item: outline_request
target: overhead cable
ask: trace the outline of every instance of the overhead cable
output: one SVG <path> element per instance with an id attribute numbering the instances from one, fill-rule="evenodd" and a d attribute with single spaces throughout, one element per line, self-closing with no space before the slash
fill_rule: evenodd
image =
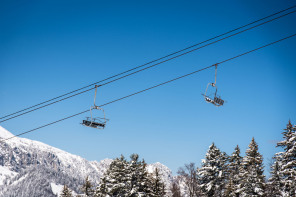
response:
<path id="1" fill-rule="evenodd" d="M 192 75 L 202 71 L 221 64 L 235 59 L 241 57 L 245 55 L 256 51 L 266 47 L 277 43 L 293 37 L 296 36 L 296 34 L 294 34 L 289 36 L 288 36 L 278 40 L 262 46 L 246 52 L 227 59 L 212 65 L 192 72 L 181 76 L 170 80 L 151 87 L 134 93 L 120 98 L 106 103 L 99 106 L 100 107 L 102 107 L 119 101 L 130 97 L 147 91 L 155 88 L 172 82 L 178 80 Z M 87 112 L 90 110 L 86 110 L 75 114 L 56 121 L 46 124 L 42 126 L 38 127 L 8 138 L 1 140 L 1 142 L 3 142 L 16 137 L 19 136 L 29 133 L 48 126 L 52 125 L 57 123 L 71 118 L 82 114 Z"/>
<path id="2" fill-rule="evenodd" d="M 274 14 L 263 18 L 248 24 L 235 29 L 228 32 L 207 40 L 192 46 L 171 54 L 148 63 L 134 68 L 119 74 L 113 76 L 92 84 L 76 90 L 71 92 L 72 93 L 73 93 L 91 86 L 108 80 L 111 79 L 114 79 L 112 80 L 99 85 L 103 86 L 114 82 L 135 74 L 156 66 L 169 61 L 180 57 L 195 51 L 211 45 L 224 40 L 232 37 L 239 34 L 250 30 L 283 17 L 296 12 L 296 10 L 284 14 L 277 17 L 248 28 L 240 31 L 236 33 L 230 35 L 217 40 L 196 48 L 192 49 L 188 51 L 172 57 L 149 66 L 133 72 L 125 75 L 123 74 L 139 68 L 152 63 L 181 52 L 189 49 L 214 39 L 230 33 L 237 30 L 255 23 L 269 17 L 274 15 L 280 13 L 280 12 Z M 71 93 L 68 93 L 63 95 L 47 101 L 38 104 L 17 112 L 1 117 L 0 119 L 11 116 L 13 117 L 7 118 L 1 121 L 0 122 L 1 123 L 32 112 L 57 103 L 89 91 L 94 89 L 94 87 L 75 94 L 56 101 L 50 103 L 31 110 L 27 111 L 26 110 L 36 107 L 42 104 L 44 104 L 50 101 L 56 100 L 56 99 L 67 95 Z M 23 112 L 23 113 L 13 116 L 14 114 L 21 113 L 19 112 Z M 286 9 L 286 10 L 294 8 L 296 5 L 290 8 Z M 119 76 L 122 75 L 121 77 L 116 78 L 114 77 Z"/>

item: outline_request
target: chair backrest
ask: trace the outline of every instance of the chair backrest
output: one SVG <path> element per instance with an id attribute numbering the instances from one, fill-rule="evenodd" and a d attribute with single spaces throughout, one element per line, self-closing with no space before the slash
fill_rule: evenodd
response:
<path id="1" fill-rule="evenodd" d="M 223 105 L 224 104 L 224 100 L 221 99 L 217 97 L 215 97 L 214 100 L 214 102 L 220 105 Z"/>

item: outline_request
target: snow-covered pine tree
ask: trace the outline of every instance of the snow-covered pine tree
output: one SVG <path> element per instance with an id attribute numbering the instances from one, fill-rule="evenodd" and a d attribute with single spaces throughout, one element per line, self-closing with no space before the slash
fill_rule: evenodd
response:
<path id="1" fill-rule="evenodd" d="M 122 154 L 120 158 L 113 159 L 115 160 L 110 164 L 109 168 L 104 175 L 99 186 L 97 188 L 95 192 L 95 197 L 101 197 L 116 196 L 125 197 L 123 196 L 128 196 L 130 187 L 129 188 L 130 182 L 130 177 L 127 172 L 128 172 L 127 167 L 128 169 L 128 163 Z"/>
<path id="2" fill-rule="evenodd" d="M 213 143 L 209 148 L 205 158 L 202 162 L 202 166 L 198 171 L 200 178 L 201 188 L 205 196 L 223 196 L 225 191 L 225 176 L 227 172 L 227 166 L 226 168 L 228 158 L 227 157 L 226 153 L 220 151 Z"/>
<path id="3" fill-rule="evenodd" d="M 140 187 L 139 188 L 140 194 L 146 194 L 141 196 L 153 197 L 153 189 L 152 185 L 153 181 L 152 182 L 153 178 L 149 173 L 148 175 L 147 169 L 147 165 L 144 159 L 143 159 L 140 166 L 139 171 L 139 179 L 138 179 Z"/>
<path id="4" fill-rule="evenodd" d="M 131 161 L 127 162 L 123 156 L 117 158 L 110 164 L 109 168 L 101 179 L 100 184 L 96 189 L 94 197 L 111 197 L 115 196 L 124 197 L 153 197 L 152 184 L 151 178 L 148 174 L 146 169 L 146 165 L 145 161 L 138 161 L 139 157 L 137 154 L 131 154 Z"/>
<path id="5" fill-rule="evenodd" d="M 96 188 L 94 192 L 94 197 L 106 197 L 108 196 L 107 192 L 108 194 L 107 185 L 106 187 L 107 182 L 106 179 L 106 175 L 102 177 L 100 181 L 100 183 Z"/>
<path id="6" fill-rule="evenodd" d="M 62 191 L 60 195 L 60 197 L 72 197 L 72 192 L 68 187 L 67 185 L 64 185 Z"/>
<path id="7" fill-rule="evenodd" d="M 240 181 L 239 170 L 241 166 L 242 158 L 240 155 L 240 149 L 238 145 L 235 148 L 234 152 L 232 154 L 229 158 L 228 171 L 227 182 L 225 195 L 227 196 L 234 197 L 238 196 L 238 194 L 237 189 L 238 191 Z"/>
<path id="8" fill-rule="evenodd" d="M 152 185 L 152 189 L 153 193 L 152 191 L 154 197 L 164 197 L 166 193 L 165 190 L 165 186 L 161 179 L 158 168 L 156 168 L 154 174 L 152 176 L 152 181 L 151 179 L 152 184 L 151 187 Z"/>
<path id="9" fill-rule="evenodd" d="M 139 192 L 143 192 L 144 193 L 143 191 L 140 191 L 142 186 L 140 182 L 139 182 L 142 177 L 142 175 L 140 171 L 141 162 L 139 160 L 139 155 L 137 154 L 132 154 L 130 157 L 131 159 L 128 166 L 128 173 L 127 175 L 130 181 L 129 182 L 129 196 L 136 196 Z"/>
<path id="10" fill-rule="evenodd" d="M 149 186 L 150 184 L 148 176 L 146 169 L 146 164 L 144 160 L 143 161 L 139 161 L 139 155 L 137 154 L 132 154 L 130 157 L 131 160 L 130 160 L 127 171 L 128 171 L 127 177 L 128 175 L 129 179 L 129 196 L 147 196 L 147 193 L 149 193 Z"/>
<path id="11" fill-rule="evenodd" d="M 279 164 L 280 163 L 276 160 L 271 167 L 271 171 L 270 173 L 271 175 L 267 183 L 266 188 L 266 196 L 279 197 L 281 197 L 281 182 L 279 168 L 280 170 Z"/>
<path id="12" fill-rule="evenodd" d="M 264 196 L 265 194 L 265 177 L 263 173 L 264 173 L 263 159 L 262 155 L 258 152 L 258 146 L 253 137 L 252 140 L 250 144 L 249 145 L 249 149 L 246 150 L 246 155 L 243 159 L 241 168 L 240 169 L 240 173 L 241 181 L 239 186 L 239 190 L 240 196 L 245 197 L 245 196 L 249 197 L 254 196 Z"/>
<path id="13" fill-rule="evenodd" d="M 81 191 L 87 196 L 92 196 L 94 192 L 92 183 L 90 181 L 88 177 L 89 176 L 87 176 L 81 188 Z"/>
<path id="14" fill-rule="evenodd" d="M 236 193 L 235 185 L 233 180 L 232 177 L 229 177 L 227 181 L 227 183 L 225 187 L 226 187 L 225 190 L 224 196 L 231 197 L 238 197 L 239 195 L 240 194 Z"/>
<path id="15" fill-rule="evenodd" d="M 283 152 L 277 153 L 276 158 L 276 159 L 279 163 L 279 172 L 282 186 L 281 187 L 281 191 L 283 196 L 296 196 L 296 126 L 291 124 L 290 119 L 285 130 L 283 133 L 283 136 L 284 140 L 278 143 L 277 142 L 277 147 L 281 147 L 285 150 Z"/>

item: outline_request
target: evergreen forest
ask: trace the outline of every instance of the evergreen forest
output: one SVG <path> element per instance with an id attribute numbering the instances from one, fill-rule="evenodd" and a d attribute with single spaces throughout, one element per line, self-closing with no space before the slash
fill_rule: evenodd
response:
<path id="1" fill-rule="evenodd" d="M 283 140 L 277 143 L 277 146 L 281 151 L 275 154 L 269 167 L 270 171 L 269 178 L 265 176 L 264 171 L 263 156 L 260 154 L 258 145 L 253 136 L 244 157 L 241 156 L 241 150 L 237 144 L 232 154 L 228 155 L 222 151 L 213 143 L 209 147 L 200 167 L 196 167 L 195 163 L 186 164 L 178 170 L 177 174 L 169 184 L 165 182 L 161 177 L 161 172 L 156 168 L 153 173 L 148 173 L 146 161 L 139 159 L 139 154 L 132 154 L 128 161 L 123 155 L 113 160 L 108 169 L 102 178 L 99 185 L 93 185 L 87 176 L 80 189 L 81 193 L 77 197 L 87 196 L 92 197 L 160 197 L 168 196 L 169 197 L 233 197 L 253 197 L 257 196 L 276 197 L 292 197 L 296 196 L 296 126 L 289 121 L 283 133 Z M 70 197 L 74 196 L 70 188 L 65 185 L 60 195 L 62 197 Z"/>

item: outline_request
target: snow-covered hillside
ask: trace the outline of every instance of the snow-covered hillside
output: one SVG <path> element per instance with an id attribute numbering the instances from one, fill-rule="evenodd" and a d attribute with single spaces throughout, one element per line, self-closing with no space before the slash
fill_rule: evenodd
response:
<path id="1" fill-rule="evenodd" d="M 79 189 L 87 175 L 94 184 L 99 183 L 100 178 L 105 172 L 112 161 L 111 159 L 105 159 L 99 162 L 95 161 L 89 161 L 79 156 L 68 153 L 40 142 L 23 138 L 15 137 L 0 144 L 0 196 L 6 197 L 13 196 L 25 197 L 30 196 L 57 196 L 57 191 L 62 185 L 67 184 L 75 193 L 80 193 Z M 167 167 L 159 163 L 157 163 L 148 165 L 148 171 L 151 172 L 157 167 L 161 174 L 165 183 L 166 183 L 168 187 L 172 179 L 172 173 Z M 10 132 L 0 126 L 0 139 L 5 139 L 13 136 Z"/>
<path id="2" fill-rule="evenodd" d="M 0 195 L 7 196 L 16 190 L 24 194 L 19 194 L 16 196 L 29 196 L 28 193 L 22 192 L 26 190 L 24 187 L 29 188 L 31 187 L 26 183 L 30 183 L 38 184 L 37 179 L 41 181 L 45 181 L 50 190 L 45 193 L 48 196 L 54 196 L 52 190 L 55 189 L 50 187 L 53 185 L 63 185 L 67 183 L 70 187 L 73 185 L 72 189 L 77 193 L 85 177 L 88 176 L 93 183 L 98 183 L 100 178 L 104 173 L 106 169 L 112 161 L 111 159 L 106 159 L 99 162 L 95 161 L 88 161 L 82 157 L 71 154 L 40 142 L 22 138 L 16 137 L 1 143 L 0 156 Z M 0 126 L 0 138 L 4 139 L 14 136 L 8 131 Z"/>

